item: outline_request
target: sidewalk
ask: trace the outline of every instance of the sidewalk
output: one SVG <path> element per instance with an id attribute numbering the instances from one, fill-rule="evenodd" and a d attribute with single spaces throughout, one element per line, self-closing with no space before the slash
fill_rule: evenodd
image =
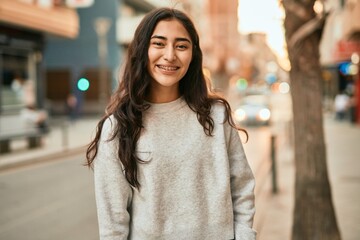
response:
<path id="1" fill-rule="evenodd" d="M 31 150 L 27 149 L 27 142 L 24 140 L 15 141 L 11 143 L 12 152 L 0 155 L 0 171 L 6 169 L 17 166 L 22 165 L 30 164 L 37 161 L 41 161 L 50 160 L 67 155 L 83 152 L 85 156 L 86 145 L 90 143 L 91 138 L 95 133 L 96 125 L 99 119 L 94 117 L 92 118 L 82 118 L 73 123 L 69 123 L 66 119 L 60 120 L 55 120 L 57 124 L 51 124 L 50 128 L 50 132 L 47 136 L 43 138 L 44 143 L 42 147 Z"/>
<path id="2" fill-rule="evenodd" d="M 326 143 L 329 180 L 332 187 L 332 191 L 333 201 L 337 217 L 338 226 L 341 232 L 342 240 L 356 240 L 360 239 L 360 204 L 360 170 L 360 125 L 354 126 L 347 122 L 338 122 L 334 120 L 332 116 L 325 116 L 324 121 L 325 139 Z M 260 193 L 257 197 L 256 201 L 257 212 L 255 218 L 255 227 L 258 232 L 258 240 L 290 240 L 291 236 L 294 201 L 294 184 L 295 172 L 293 154 L 289 149 L 278 149 L 277 164 L 278 194 L 272 194 L 271 177 L 269 173 L 266 184 L 262 188 Z"/>

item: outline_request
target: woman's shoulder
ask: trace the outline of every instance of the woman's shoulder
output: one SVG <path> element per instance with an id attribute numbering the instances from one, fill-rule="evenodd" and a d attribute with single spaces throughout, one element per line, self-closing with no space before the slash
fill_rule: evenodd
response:
<path id="1" fill-rule="evenodd" d="M 220 101 L 215 101 L 211 106 L 212 112 L 219 114 L 220 113 L 224 113 L 226 111 L 226 107 L 224 102 Z"/>
<path id="2" fill-rule="evenodd" d="M 115 130 L 117 122 L 116 118 L 112 115 L 109 116 L 105 119 L 103 124 L 102 126 L 102 130 L 101 130 L 104 134 L 104 135 L 108 136 L 112 134 Z"/>
<path id="3" fill-rule="evenodd" d="M 104 122 L 103 127 L 109 128 L 113 128 L 113 127 L 116 123 L 116 117 L 115 119 L 114 115 L 111 115 L 107 117 Z"/>
<path id="4" fill-rule="evenodd" d="M 211 114 L 214 120 L 220 120 L 218 121 L 223 122 L 226 117 L 226 107 L 224 102 L 218 101 L 216 101 L 212 104 L 211 109 Z"/>

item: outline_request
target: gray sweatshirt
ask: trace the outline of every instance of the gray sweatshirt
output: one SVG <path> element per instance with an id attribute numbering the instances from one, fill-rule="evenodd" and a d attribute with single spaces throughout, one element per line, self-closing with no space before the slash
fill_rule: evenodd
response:
<path id="1" fill-rule="evenodd" d="M 145 240 L 193 240 L 198 239 L 205 240 L 254 240 L 256 235 L 252 227 L 254 212 L 254 187 L 255 181 L 247 160 L 237 131 L 224 121 L 224 107 L 220 104 L 213 105 L 211 114 L 215 124 L 212 138 L 206 135 L 194 112 L 189 108 L 182 97 L 172 102 L 160 104 L 152 104 L 143 117 L 144 128 L 137 145 L 137 154 L 146 163 L 138 163 L 138 178 L 141 185 L 139 190 L 131 187 L 124 177 L 122 166 L 117 157 L 118 145 L 117 140 L 107 141 L 111 135 L 117 120 L 112 116 L 106 120 L 103 127 L 97 156 L 94 162 L 94 176 L 100 238 L 102 240 L 118 239 Z"/>

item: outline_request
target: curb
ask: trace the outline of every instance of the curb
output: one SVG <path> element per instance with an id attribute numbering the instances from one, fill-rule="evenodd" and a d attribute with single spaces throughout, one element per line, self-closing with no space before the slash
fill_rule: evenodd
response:
<path id="1" fill-rule="evenodd" d="M 76 147 L 69 149 L 62 150 L 51 153 L 44 155 L 37 156 L 29 158 L 11 162 L 3 164 L 2 165 L 0 160 L 0 173 L 9 170 L 20 167 L 23 167 L 31 165 L 35 163 L 40 163 L 54 161 L 60 160 L 60 159 L 74 155 L 78 155 L 81 153 L 85 154 L 86 148 L 86 146 L 82 146 L 80 147 Z"/>

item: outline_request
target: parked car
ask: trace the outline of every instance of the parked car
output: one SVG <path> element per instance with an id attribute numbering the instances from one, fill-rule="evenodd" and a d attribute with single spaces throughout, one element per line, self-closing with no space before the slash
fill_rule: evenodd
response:
<path id="1" fill-rule="evenodd" d="M 264 125 L 269 125 L 271 116 L 271 112 L 270 107 L 268 103 L 268 96 L 264 95 L 249 95 L 244 97 L 239 105 L 235 110 L 234 114 L 234 118 L 237 123 L 241 125 L 257 125 L 255 126 Z"/>

